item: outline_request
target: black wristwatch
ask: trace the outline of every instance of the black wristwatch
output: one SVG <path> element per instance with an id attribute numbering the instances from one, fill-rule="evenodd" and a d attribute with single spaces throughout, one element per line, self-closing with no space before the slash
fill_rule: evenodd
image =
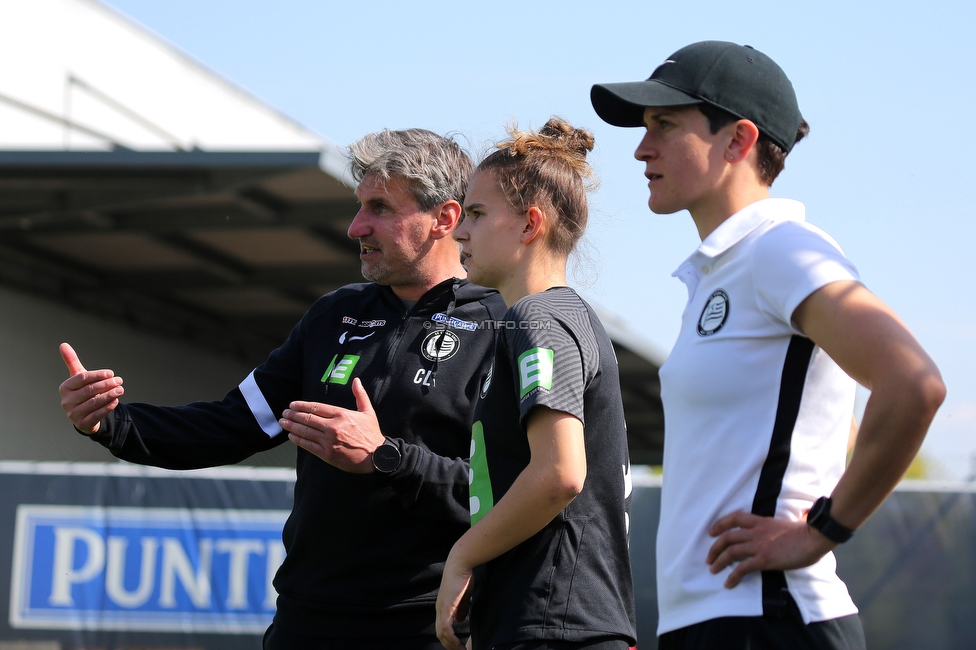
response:
<path id="1" fill-rule="evenodd" d="M 392 474 L 399 468 L 402 457 L 398 445 L 387 437 L 383 444 L 376 448 L 372 455 L 372 462 L 374 469 L 378 472 L 385 474 Z"/>
<path id="2" fill-rule="evenodd" d="M 843 543 L 849 540 L 855 532 L 844 526 L 832 518 L 830 514 L 832 499 L 825 496 L 823 496 L 816 500 L 810 509 L 807 518 L 807 523 L 822 534 L 835 543 Z"/>

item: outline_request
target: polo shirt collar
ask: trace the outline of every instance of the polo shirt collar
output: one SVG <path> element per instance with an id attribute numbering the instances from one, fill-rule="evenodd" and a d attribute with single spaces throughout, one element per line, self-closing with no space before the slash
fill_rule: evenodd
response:
<path id="1" fill-rule="evenodd" d="M 801 202 L 790 199 L 769 198 L 753 203 L 730 216 L 703 241 L 696 252 L 708 258 L 713 258 L 723 253 L 742 240 L 763 223 L 770 221 L 805 221 L 805 208 Z"/>
<path id="2" fill-rule="evenodd" d="M 801 202 L 790 199 L 770 198 L 755 202 L 730 216 L 704 240 L 691 256 L 686 259 L 671 275 L 686 284 L 690 297 L 695 291 L 700 281 L 703 270 L 707 273 L 714 259 L 728 250 L 758 228 L 761 224 L 771 221 L 805 221 L 805 207 Z"/>

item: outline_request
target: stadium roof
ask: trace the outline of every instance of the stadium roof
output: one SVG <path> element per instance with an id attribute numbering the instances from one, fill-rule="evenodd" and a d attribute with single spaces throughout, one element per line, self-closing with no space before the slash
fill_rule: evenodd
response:
<path id="1" fill-rule="evenodd" d="M 47 296 L 59 302 L 113 317 L 151 330 L 184 338 L 256 363 L 281 342 L 314 299 L 339 285 L 360 280 L 358 245 L 344 234 L 357 205 L 352 191 L 320 168 L 318 152 L 140 152 L 118 150 L 106 152 L 0 152 L 0 282 Z"/>

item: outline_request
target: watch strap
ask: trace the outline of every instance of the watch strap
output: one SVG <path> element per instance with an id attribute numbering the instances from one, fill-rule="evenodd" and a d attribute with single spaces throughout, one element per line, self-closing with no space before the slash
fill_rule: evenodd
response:
<path id="1" fill-rule="evenodd" d="M 838 522 L 830 516 L 830 511 L 833 499 L 823 496 L 816 501 L 810 511 L 807 523 L 826 537 L 832 541 L 839 544 L 847 541 L 853 536 L 854 531 Z"/>

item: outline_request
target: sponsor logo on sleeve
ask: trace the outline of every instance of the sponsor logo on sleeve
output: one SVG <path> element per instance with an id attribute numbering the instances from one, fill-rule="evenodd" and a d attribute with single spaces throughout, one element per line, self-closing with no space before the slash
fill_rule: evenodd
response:
<path id="1" fill-rule="evenodd" d="M 730 309 L 730 302 L 728 294 L 723 289 L 719 289 L 711 294 L 704 307 L 698 322 L 697 331 L 700 336 L 709 336 L 719 331 L 727 321 Z"/>
<path id="2" fill-rule="evenodd" d="M 520 399 L 536 388 L 542 388 L 546 390 L 551 390 L 553 377 L 554 363 L 554 354 L 552 350 L 543 348 L 533 348 L 521 354 L 518 358 L 519 379 L 520 387 Z"/>
<path id="3" fill-rule="evenodd" d="M 276 593 L 271 582 L 286 553 L 279 538 L 288 511 L 225 510 L 19 505 L 14 532 L 14 568 L 11 585 L 10 626 L 17 629 L 112 630 L 239 633 L 259 633 L 268 627 L 275 610 Z"/>

